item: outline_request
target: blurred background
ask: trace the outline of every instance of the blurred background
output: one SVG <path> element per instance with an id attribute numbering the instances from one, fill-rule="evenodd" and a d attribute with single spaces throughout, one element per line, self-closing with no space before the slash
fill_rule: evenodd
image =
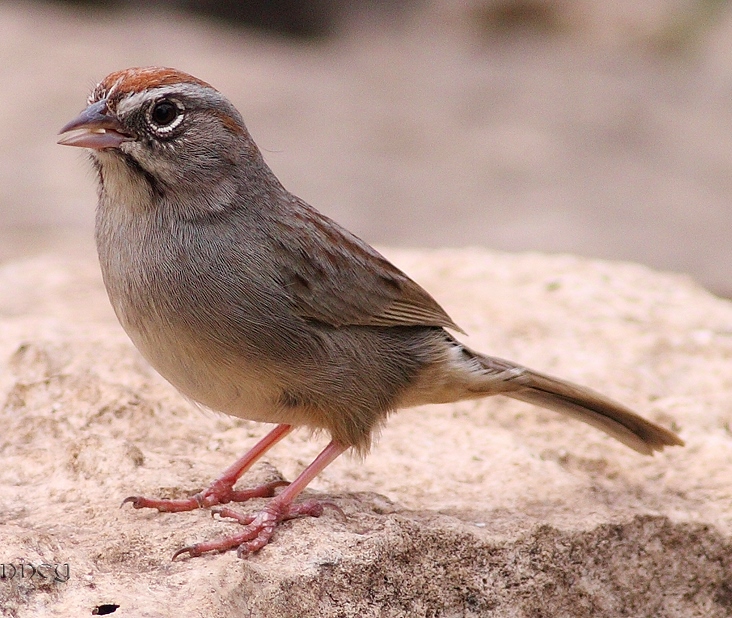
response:
<path id="1" fill-rule="evenodd" d="M 0 261 L 47 250 L 73 252 L 91 251 L 95 182 L 80 150 L 55 146 L 57 130 L 83 108 L 90 88 L 110 71 L 134 65 L 169 65 L 191 73 L 222 90 L 240 110 L 269 163 L 286 186 L 372 244 L 427 247 L 477 245 L 512 251 L 538 250 L 641 262 L 659 268 L 686 272 L 718 294 L 732 297 L 732 5 L 720 0 L 284 0 L 241 2 L 226 0 L 26 2 L 4 0 L 0 12 Z"/>

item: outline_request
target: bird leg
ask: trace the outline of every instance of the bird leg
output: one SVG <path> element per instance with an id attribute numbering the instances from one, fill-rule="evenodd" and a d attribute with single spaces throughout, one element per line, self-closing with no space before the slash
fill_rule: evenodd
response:
<path id="1" fill-rule="evenodd" d="M 294 500 L 319 473 L 346 450 L 347 446 L 332 440 L 315 460 L 281 493 L 272 499 L 262 510 L 252 515 L 242 515 L 226 507 L 214 509 L 214 513 L 233 519 L 246 527 L 238 534 L 188 546 L 175 552 L 173 560 L 184 553 L 194 557 L 210 551 L 225 551 L 238 547 L 237 556 L 243 557 L 264 547 L 270 540 L 277 525 L 283 521 L 304 516 L 319 517 L 326 506 L 340 510 L 336 505 L 311 499 L 295 504 Z"/>
<path id="2" fill-rule="evenodd" d="M 233 502 L 242 502 L 257 497 L 273 497 L 275 488 L 289 484 L 285 481 L 275 481 L 247 490 L 234 490 L 233 486 L 244 473 L 268 450 L 292 431 L 294 426 L 284 424 L 280 424 L 262 439 L 247 453 L 228 468 L 206 489 L 188 498 L 182 499 L 157 499 L 138 496 L 132 496 L 125 499 L 122 504 L 131 503 L 135 509 L 146 508 L 154 508 L 161 512 L 181 512 Z"/>

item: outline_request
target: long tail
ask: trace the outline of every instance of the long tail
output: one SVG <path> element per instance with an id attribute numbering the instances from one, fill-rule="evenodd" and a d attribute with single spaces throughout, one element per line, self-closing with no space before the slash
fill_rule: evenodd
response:
<path id="1" fill-rule="evenodd" d="M 652 455 L 654 451 L 660 451 L 666 446 L 684 446 L 684 441 L 674 433 L 643 418 L 625 406 L 591 389 L 539 373 L 511 362 L 470 351 L 485 370 L 486 382 L 486 394 L 500 394 L 563 413 L 600 429 L 641 454 Z"/>

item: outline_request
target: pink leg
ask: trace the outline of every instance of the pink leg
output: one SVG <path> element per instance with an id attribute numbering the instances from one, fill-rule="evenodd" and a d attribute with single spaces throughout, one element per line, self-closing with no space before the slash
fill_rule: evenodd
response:
<path id="1" fill-rule="evenodd" d="M 246 490 L 237 491 L 233 490 L 233 486 L 242 475 L 268 450 L 293 430 L 292 425 L 280 424 L 257 443 L 254 447 L 227 469 L 206 489 L 189 498 L 183 499 L 152 499 L 139 496 L 133 496 L 125 499 L 122 504 L 131 503 L 135 509 L 146 508 L 154 508 L 161 512 L 180 512 L 232 502 L 242 502 L 255 497 L 272 497 L 277 487 L 287 485 L 287 481 L 277 481 Z"/>
<path id="2" fill-rule="evenodd" d="M 219 509 L 218 513 L 226 517 L 231 517 L 247 527 L 239 534 L 189 546 L 179 550 L 174 554 L 173 559 L 185 553 L 195 557 L 209 551 L 224 551 L 237 547 L 239 557 L 259 550 L 269 542 L 277 525 L 282 521 L 302 516 L 311 516 L 318 517 L 322 514 L 324 506 L 336 506 L 314 500 L 309 500 L 293 505 L 293 501 L 314 478 L 333 461 L 346 450 L 348 446 L 332 441 L 321 453 L 284 491 L 274 498 L 260 512 L 250 516 L 242 516 L 227 508 Z"/>

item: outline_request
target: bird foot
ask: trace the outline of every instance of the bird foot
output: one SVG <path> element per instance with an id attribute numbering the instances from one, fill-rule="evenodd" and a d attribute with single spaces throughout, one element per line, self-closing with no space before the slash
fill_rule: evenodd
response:
<path id="1" fill-rule="evenodd" d="M 135 509 L 148 508 L 153 508 L 161 512 L 182 512 L 234 502 L 244 502 L 252 498 L 273 497 L 275 488 L 290 484 L 283 480 L 267 483 L 247 490 L 233 490 L 233 483 L 226 480 L 218 479 L 205 490 L 185 499 L 161 499 L 147 498 L 140 496 L 132 496 L 125 499 L 121 504 L 131 503 Z"/>
<path id="2" fill-rule="evenodd" d="M 211 551 L 223 552 L 236 547 L 238 557 L 242 558 L 264 547 L 270 540 L 278 524 L 287 520 L 305 516 L 318 517 L 323 513 L 325 507 L 333 508 L 343 515 L 343 511 L 335 504 L 310 499 L 296 504 L 279 502 L 275 499 L 254 515 L 243 515 L 227 507 L 223 507 L 212 509 L 212 514 L 217 514 L 221 517 L 233 519 L 245 527 L 243 531 L 237 534 L 191 545 L 180 549 L 173 554 L 173 560 L 186 553 L 191 557 L 196 557 Z"/>

